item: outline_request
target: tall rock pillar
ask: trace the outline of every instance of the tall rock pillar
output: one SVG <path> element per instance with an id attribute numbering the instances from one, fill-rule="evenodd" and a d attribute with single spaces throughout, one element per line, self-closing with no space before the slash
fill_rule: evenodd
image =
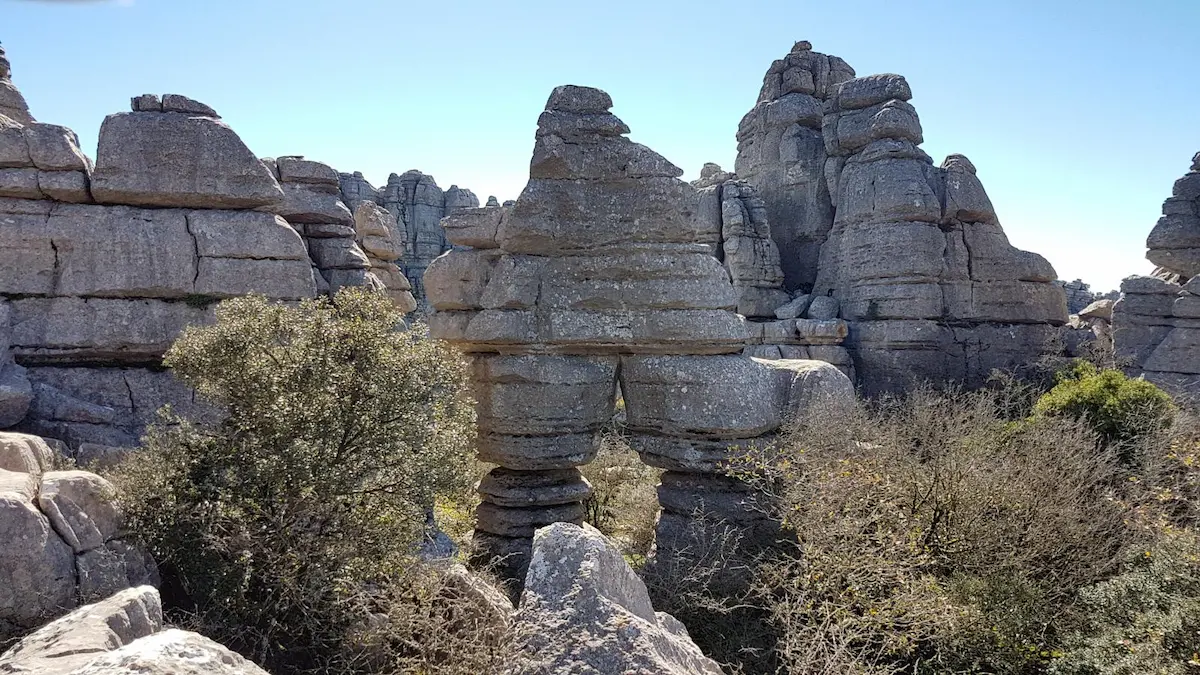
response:
<path id="1" fill-rule="evenodd" d="M 797 381 L 817 370 L 829 375 L 827 388 L 849 395 L 850 382 L 828 363 L 776 367 L 741 355 L 747 336 L 744 319 L 733 311 L 738 299 L 728 273 L 712 253 L 719 238 L 719 223 L 700 207 L 701 193 L 677 177 L 683 172 L 660 155 L 623 137 L 630 129 L 610 112 L 610 96 L 596 89 L 564 85 L 554 90 L 539 120 L 529 182 L 514 206 L 465 209 L 444 219 L 445 234 L 455 248 L 432 263 L 425 276 L 425 289 L 436 312 L 430 318 L 430 331 L 472 354 L 481 459 L 499 465 L 482 480 L 475 538 L 485 560 L 506 557 L 505 574 L 519 579 L 536 528 L 558 521 L 580 522 L 589 487 L 576 468 L 595 458 L 599 430 L 611 420 L 619 381 L 634 445 L 647 463 L 667 469 L 660 487 L 659 555 L 677 548 L 699 512 L 717 512 L 721 521 L 742 523 L 761 519 L 745 489 L 722 474 L 729 447 L 771 434 L 778 428 Z"/>

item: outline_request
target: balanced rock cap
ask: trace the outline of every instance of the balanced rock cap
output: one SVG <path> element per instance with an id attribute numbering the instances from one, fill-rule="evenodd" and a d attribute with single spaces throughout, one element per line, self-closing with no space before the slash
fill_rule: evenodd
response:
<path id="1" fill-rule="evenodd" d="M 555 88 L 548 99 L 545 109 L 555 111 L 575 113 L 606 113 L 612 106 L 612 100 L 609 94 L 599 89 L 575 85 L 563 85 Z"/>

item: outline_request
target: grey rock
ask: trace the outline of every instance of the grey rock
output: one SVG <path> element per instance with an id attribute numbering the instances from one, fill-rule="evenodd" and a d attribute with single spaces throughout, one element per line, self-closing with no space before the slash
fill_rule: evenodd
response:
<path id="1" fill-rule="evenodd" d="M 808 294 L 801 294 L 796 296 L 793 300 L 775 310 L 774 314 L 777 319 L 785 320 L 788 319 L 796 319 L 803 315 L 807 309 L 813 298 Z"/>
<path id="2" fill-rule="evenodd" d="M 806 312 L 806 318 L 818 321 L 825 321 L 837 319 L 840 308 L 840 304 L 836 298 L 829 296 L 817 296 L 812 298 Z"/>
<path id="3" fill-rule="evenodd" d="M 212 208 L 251 208 L 275 204 L 284 198 L 275 178 L 229 127 L 217 119 L 174 113 L 129 112 L 107 116 L 101 127 L 96 166 L 92 176 L 92 192 L 97 202 L 109 204 L 129 204 L 143 206 Z"/>
<path id="4" fill-rule="evenodd" d="M 77 555 L 100 547 L 117 535 L 122 523 L 121 515 L 116 505 L 116 489 L 107 480 L 86 471 L 52 471 L 43 475 L 38 497 L 39 509 L 47 515 L 56 531 Z"/>
<path id="5" fill-rule="evenodd" d="M 213 108 L 203 103 L 179 94 L 167 94 L 162 97 L 162 111 L 188 114 L 219 119 L 220 117 Z"/>
<path id="6" fill-rule="evenodd" d="M 96 658 L 84 666 L 74 671 L 70 675 L 268 675 L 265 671 L 222 645 L 198 634 L 176 629 L 168 629 L 139 639 Z"/>
<path id="7" fill-rule="evenodd" d="M 142 638 L 159 632 L 163 627 L 162 609 L 158 591 L 150 586 L 142 586 L 121 591 L 102 601 L 79 608 L 51 622 L 25 637 L 0 656 L 0 673 L 37 673 L 41 675 L 69 675 L 98 657 Z"/>
<path id="8" fill-rule="evenodd" d="M 618 550 L 593 529 L 558 523 L 539 530 L 534 539 L 532 556 L 515 622 L 518 639 L 529 659 L 514 665 L 514 673 L 595 673 L 640 672 L 692 674 L 721 672 L 719 666 L 699 651 L 680 622 L 653 609 L 644 585 L 627 565 Z"/>

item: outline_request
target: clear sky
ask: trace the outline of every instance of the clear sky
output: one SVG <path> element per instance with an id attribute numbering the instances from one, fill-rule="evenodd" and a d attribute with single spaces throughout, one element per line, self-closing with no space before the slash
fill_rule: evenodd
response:
<path id="1" fill-rule="evenodd" d="M 1099 291 L 1116 287 L 1124 275 L 1149 272 L 1143 245 L 1174 180 L 1183 174 L 1200 145 L 1200 3 L 1195 0 L 1090 1 L 964 0 L 783 0 L 722 3 L 632 0 L 597 2 L 341 0 L 119 0 L 87 2 L 0 0 L 0 36 L 35 118 L 75 128 L 91 155 L 104 114 L 127 110 L 131 95 L 178 92 L 212 105 L 260 157 L 300 153 L 347 171 L 360 170 L 377 186 L 391 173 L 419 167 L 441 184 L 470 187 L 481 197 L 515 198 L 525 182 L 537 117 L 552 87 L 569 82 L 607 89 L 636 140 L 657 150 L 695 177 L 705 160 L 732 169 L 738 120 L 755 102 L 764 70 L 801 38 L 849 62 L 860 75 L 893 71 L 907 76 L 924 126 L 925 149 L 936 161 L 955 151 L 972 158 L 1013 244 L 1046 255 L 1064 279 L 1082 278 Z"/>

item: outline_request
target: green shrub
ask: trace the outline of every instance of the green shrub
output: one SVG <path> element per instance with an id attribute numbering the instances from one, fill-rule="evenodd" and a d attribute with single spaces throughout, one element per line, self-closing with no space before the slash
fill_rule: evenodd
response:
<path id="1" fill-rule="evenodd" d="M 594 490 L 584 503 L 586 510 L 585 520 L 607 536 L 614 539 L 628 559 L 635 564 L 643 562 L 649 553 L 654 541 L 654 525 L 658 507 L 656 487 L 661 471 L 644 464 L 637 454 L 615 430 L 610 430 L 602 436 L 600 450 L 595 460 L 580 469 Z"/>
<path id="2" fill-rule="evenodd" d="M 1040 398 L 1034 408 L 1035 413 L 1041 415 L 1078 417 L 1087 420 L 1104 440 L 1111 443 L 1135 442 L 1150 433 L 1160 430 L 1169 424 L 1175 412 L 1175 406 L 1169 395 L 1151 383 L 1141 379 L 1132 379 L 1117 370 L 1098 370 L 1090 363 L 1079 361 L 1071 368 L 1059 373 L 1055 387 Z"/>
<path id="3" fill-rule="evenodd" d="M 364 634 L 379 633 L 380 618 L 429 605 L 441 577 L 414 558 L 430 510 L 439 499 L 462 499 L 473 475 L 470 445 L 474 415 L 464 394 L 464 363 L 417 328 L 403 331 L 402 317 L 384 297 L 358 291 L 342 291 L 332 300 L 312 300 L 290 307 L 249 296 L 220 303 L 214 325 L 188 328 L 167 353 L 164 364 L 222 413 L 217 421 L 179 419 L 167 413 L 115 475 L 132 530 L 160 563 L 170 617 L 255 659 L 274 673 L 396 671 L 410 659 L 427 660 L 432 652 L 420 645 L 447 637 L 427 624 L 409 631 L 403 621 L 387 620 L 365 656 Z M 459 646 L 455 658 L 469 665 L 476 654 Z M 496 644 L 479 638 L 480 649 Z"/>
<path id="4" fill-rule="evenodd" d="M 1191 675 L 1200 671 L 1200 536 L 1191 531 L 1174 531 L 1151 549 L 1135 553 L 1122 575 L 1080 590 L 1080 609 L 1086 618 L 1086 626 L 1065 638 L 1064 654 L 1054 661 L 1050 669 L 1052 675 Z"/>

